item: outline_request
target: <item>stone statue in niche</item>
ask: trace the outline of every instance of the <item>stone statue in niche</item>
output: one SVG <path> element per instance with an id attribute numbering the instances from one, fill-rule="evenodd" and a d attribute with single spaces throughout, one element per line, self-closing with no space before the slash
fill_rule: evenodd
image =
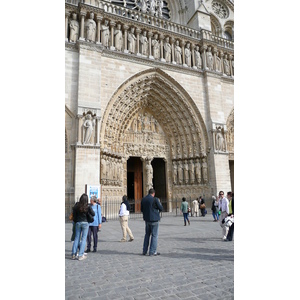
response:
<path id="1" fill-rule="evenodd" d="M 72 16 L 72 20 L 71 20 L 69 25 L 70 29 L 69 41 L 72 42 L 76 42 L 78 38 L 79 32 L 79 22 L 77 20 L 77 14 L 73 13 Z"/>
<path id="2" fill-rule="evenodd" d="M 215 141 L 216 149 L 217 151 L 221 151 L 225 152 L 226 150 L 224 134 L 224 131 L 222 127 L 220 126 L 219 125 L 216 129 Z"/>
<path id="3" fill-rule="evenodd" d="M 150 2 L 149 11 L 152 16 L 155 14 L 155 10 L 156 2 L 155 4 L 156 0 L 150 0 Z"/>
<path id="4" fill-rule="evenodd" d="M 131 53 L 135 53 L 136 45 L 136 41 L 137 39 L 134 33 L 134 27 L 131 27 L 131 29 L 129 33 L 128 34 L 128 39 L 127 37 L 128 43 L 128 51 Z"/>
<path id="5" fill-rule="evenodd" d="M 216 71 L 221 72 L 221 60 L 218 56 L 217 54 L 216 59 Z"/>
<path id="6" fill-rule="evenodd" d="M 84 129 L 84 139 L 83 144 L 87 144 L 89 143 L 94 129 L 95 123 L 95 119 L 92 120 L 92 117 L 90 113 L 88 113 L 85 118 L 85 121 L 83 125 Z"/>
<path id="7" fill-rule="evenodd" d="M 229 61 L 227 59 L 227 55 L 226 53 L 223 60 L 224 68 L 224 73 L 228 76 L 230 76 L 230 74 Z"/>
<path id="8" fill-rule="evenodd" d="M 192 160 L 190 160 L 189 163 L 189 173 L 190 183 L 193 184 L 195 180 L 194 168 L 194 164 Z"/>
<path id="9" fill-rule="evenodd" d="M 166 62 L 171 62 L 171 54 L 172 48 L 170 43 L 169 42 L 169 37 L 166 37 L 164 45 L 164 53 Z"/>
<path id="10" fill-rule="evenodd" d="M 183 167 L 181 161 L 179 161 L 178 164 L 178 182 L 181 186 L 183 182 Z"/>
<path id="11" fill-rule="evenodd" d="M 179 42 L 180 41 L 176 40 L 175 49 L 175 62 L 178 64 L 182 64 L 182 50 L 179 44 Z"/>
<path id="12" fill-rule="evenodd" d="M 184 171 L 184 180 L 185 184 L 188 184 L 189 180 L 188 174 L 189 168 L 187 161 L 188 160 L 185 160 L 183 165 Z"/>
<path id="13" fill-rule="evenodd" d="M 195 65 L 198 69 L 202 69 L 202 64 L 201 55 L 199 50 L 199 46 L 196 46 L 194 51 L 195 57 Z"/>
<path id="14" fill-rule="evenodd" d="M 104 46 L 108 48 L 109 46 L 109 38 L 110 34 L 109 31 L 108 20 L 105 20 L 101 27 L 102 34 L 101 38 L 103 39 L 101 39 L 103 46 Z"/>
<path id="15" fill-rule="evenodd" d="M 195 172 L 197 183 L 199 183 L 200 185 L 201 181 L 201 166 L 199 160 L 200 159 L 196 159 L 195 166 Z"/>
<path id="16" fill-rule="evenodd" d="M 186 66 L 187 64 L 190 68 L 191 66 L 191 54 L 190 47 L 190 43 L 187 43 L 185 50 L 185 60 Z"/>
<path id="17" fill-rule="evenodd" d="M 86 34 L 86 41 L 95 42 L 96 32 L 96 22 L 94 20 L 94 13 L 90 13 L 89 19 L 85 22 Z"/>
<path id="18" fill-rule="evenodd" d="M 213 56 L 211 52 L 211 47 L 208 47 L 206 54 L 207 67 L 209 70 L 213 70 Z"/>
<path id="19" fill-rule="evenodd" d="M 142 55 L 143 55 L 147 56 L 148 54 L 148 48 L 149 43 L 146 34 L 147 36 L 147 32 L 145 31 L 143 31 L 143 35 L 141 35 L 140 39 L 141 47 Z"/>
<path id="20" fill-rule="evenodd" d="M 157 5 L 157 15 L 158 17 L 162 17 L 162 10 L 164 5 L 163 0 L 158 0 Z"/>
<path id="21" fill-rule="evenodd" d="M 102 157 L 101 160 L 101 168 L 102 178 L 102 182 L 104 183 L 106 179 L 106 161 L 104 157 Z"/>
<path id="22" fill-rule="evenodd" d="M 152 41 L 153 53 L 154 60 L 155 59 L 159 59 L 160 57 L 160 42 L 158 40 L 158 34 L 154 34 L 154 37 Z"/>
<path id="23" fill-rule="evenodd" d="M 203 157 L 202 160 L 202 169 L 203 179 L 204 183 L 207 183 L 208 181 L 208 173 L 207 166 L 206 157 Z"/>
<path id="24" fill-rule="evenodd" d="M 177 175 L 178 177 L 177 170 L 177 162 L 175 161 L 173 161 L 173 184 L 176 185 L 177 183 Z"/>
<path id="25" fill-rule="evenodd" d="M 116 50 L 121 51 L 122 51 L 123 45 L 123 36 L 121 28 L 121 24 L 117 24 L 117 27 L 114 33 L 115 39 L 115 46 Z"/>
<path id="26" fill-rule="evenodd" d="M 141 9 L 142 13 L 146 13 L 147 9 L 147 1 L 149 0 L 140 0 L 141 4 Z"/>

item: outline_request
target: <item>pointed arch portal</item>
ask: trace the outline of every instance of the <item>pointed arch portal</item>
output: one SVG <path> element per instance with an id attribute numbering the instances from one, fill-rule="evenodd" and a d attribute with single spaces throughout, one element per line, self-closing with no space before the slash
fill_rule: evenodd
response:
<path id="1" fill-rule="evenodd" d="M 160 69 L 155 68 L 141 72 L 130 78 L 119 87 L 112 97 L 108 104 L 102 119 L 100 136 L 101 140 L 101 181 L 103 188 L 103 194 L 110 196 L 127 193 L 127 162 L 130 157 L 138 157 L 142 162 L 143 192 L 144 196 L 155 181 L 158 185 L 158 179 L 153 177 L 153 165 L 158 165 L 154 158 L 161 158 L 165 163 L 165 193 L 167 198 L 171 198 L 174 191 L 178 195 L 186 193 L 187 188 L 190 195 L 193 191 L 197 196 L 209 183 L 207 166 L 208 140 L 207 131 L 202 117 L 193 100 L 177 81 Z"/>

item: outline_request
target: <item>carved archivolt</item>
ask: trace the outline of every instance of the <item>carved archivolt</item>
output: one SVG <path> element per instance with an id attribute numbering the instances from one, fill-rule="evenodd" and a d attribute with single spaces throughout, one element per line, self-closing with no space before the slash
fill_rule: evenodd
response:
<path id="1" fill-rule="evenodd" d="M 103 141 L 103 148 L 112 153 L 124 153 L 128 148 L 127 143 L 132 144 L 136 147 L 138 146 L 139 132 L 148 131 L 148 135 L 143 134 L 143 140 L 148 136 L 148 141 L 142 140 L 141 145 L 149 144 L 156 146 L 152 142 L 155 134 L 163 134 L 167 143 L 159 143 L 160 147 L 166 149 L 162 152 L 168 152 L 167 145 L 170 147 L 170 155 L 172 159 L 180 159 L 198 157 L 205 154 L 208 150 L 208 140 L 204 123 L 202 118 L 199 112 L 191 98 L 175 80 L 159 69 L 151 69 L 140 73 L 134 76 L 123 84 L 113 96 L 108 105 L 102 120 L 101 129 L 101 141 Z M 161 135 L 160 139 L 164 139 Z"/>

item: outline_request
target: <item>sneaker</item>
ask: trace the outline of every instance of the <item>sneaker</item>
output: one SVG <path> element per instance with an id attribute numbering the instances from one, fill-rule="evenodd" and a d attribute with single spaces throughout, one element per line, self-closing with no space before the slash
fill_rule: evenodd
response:
<path id="1" fill-rule="evenodd" d="M 87 248 L 86 253 L 90 252 L 90 249 L 88 249 Z"/>
<path id="2" fill-rule="evenodd" d="M 74 253 L 72 256 L 72 260 L 75 260 L 76 259 L 76 255 Z"/>
<path id="3" fill-rule="evenodd" d="M 125 239 L 121 239 L 120 242 L 127 242 L 127 240 Z"/>
<path id="4" fill-rule="evenodd" d="M 91 252 L 97 252 L 97 250 L 95 249 Z"/>
<path id="5" fill-rule="evenodd" d="M 161 254 L 158 252 L 156 252 L 152 254 L 149 254 L 149 256 L 157 256 Z"/>
<path id="6" fill-rule="evenodd" d="M 85 255 L 82 256 L 77 259 L 80 261 L 86 259 L 88 257 Z"/>
<path id="7" fill-rule="evenodd" d="M 132 242 L 134 239 L 135 238 L 130 238 L 129 242 Z"/>

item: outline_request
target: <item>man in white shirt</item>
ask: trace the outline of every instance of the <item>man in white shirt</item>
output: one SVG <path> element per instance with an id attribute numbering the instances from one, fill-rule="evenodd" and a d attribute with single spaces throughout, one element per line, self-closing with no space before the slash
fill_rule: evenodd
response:
<path id="1" fill-rule="evenodd" d="M 123 234 L 123 239 L 122 237 L 121 242 L 126 242 L 127 240 L 127 232 L 130 238 L 130 242 L 134 240 L 134 237 L 128 225 L 129 212 L 130 208 L 130 207 L 127 196 L 125 194 L 122 199 L 122 202 L 120 208 L 119 214 L 119 218 Z"/>
<path id="2" fill-rule="evenodd" d="M 229 212 L 229 203 L 228 199 L 224 196 L 224 192 L 222 191 L 220 191 L 219 194 L 219 210 L 221 211 L 220 220 L 220 226 L 222 227 L 223 239 L 225 241 L 227 237 L 228 231 L 228 227 L 224 225 L 226 224 L 223 222 L 222 221 L 228 216 Z"/>

